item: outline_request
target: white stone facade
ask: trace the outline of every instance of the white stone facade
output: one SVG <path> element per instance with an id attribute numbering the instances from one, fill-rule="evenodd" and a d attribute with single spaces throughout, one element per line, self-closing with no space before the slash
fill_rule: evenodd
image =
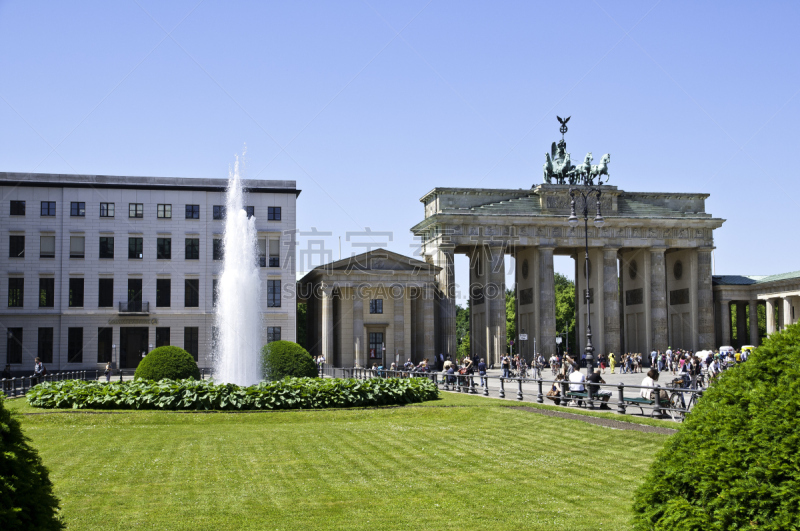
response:
<path id="1" fill-rule="evenodd" d="M 213 282 L 221 272 L 222 261 L 214 259 L 213 240 L 222 238 L 225 221 L 214 219 L 214 206 L 225 205 L 226 179 L 201 179 L 0 173 L 0 218 L 2 225 L 0 248 L 0 328 L 7 336 L 0 344 L 0 363 L 10 363 L 13 371 L 32 370 L 34 357 L 42 353 L 48 358 L 48 328 L 52 328 L 52 360 L 45 363 L 51 371 L 101 368 L 109 357 L 116 367 L 134 368 L 141 356 L 135 345 L 147 352 L 158 343 L 165 343 L 168 328 L 168 343 L 193 351 L 200 367 L 211 367 L 214 323 Z M 265 256 L 260 270 L 263 283 L 264 344 L 267 340 L 267 327 L 280 328 L 280 339 L 296 340 L 295 257 L 296 199 L 299 194 L 294 181 L 245 181 L 248 207 L 252 205 L 262 252 L 279 249 L 279 261 Z M 280 280 L 280 307 L 268 307 L 267 281 Z M 101 238 L 113 238 L 113 258 L 100 258 Z M 135 290 L 141 281 L 141 303 L 129 304 L 129 287 Z M 129 257 L 129 250 L 138 255 L 135 241 L 130 248 L 130 238 L 142 238 L 142 257 Z M 55 202 L 55 215 L 42 215 L 42 202 Z M 171 217 L 158 217 L 159 205 L 171 205 Z M 113 204 L 113 216 L 101 216 L 101 204 Z M 77 349 L 78 334 L 69 328 L 83 328 L 80 356 Z M 197 205 L 197 218 L 187 214 L 185 205 Z M 79 282 L 83 278 L 83 304 L 78 306 Z M 100 293 L 102 278 L 106 289 L 113 278 L 113 290 Z M 9 256 L 20 253 L 21 235 L 24 239 L 24 256 Z M 156 286 L 161 286 L 161 305 L 157 305 Z M 142 206 L 140 218 L 134 205 L 132 217 L 130 204 Z M 19 201 L 25 201 L 25 215 L 19 212 Z M 196 302 L 191 286 L 198 284 Z M 275 216 L 280 207 L 280 220 L 267 219 Z M 172 250 L 166 258 L 167 238 Z M 22 338 L 11 337 L 22 330 Z M 170 297 L 165 293 L 169 279 Z M 50 296 L 48 282 L 54 285 Z M 74 345 L 68 344 L 71 333 Z M 24 290 L 20 299 L 20 283 Z"/>

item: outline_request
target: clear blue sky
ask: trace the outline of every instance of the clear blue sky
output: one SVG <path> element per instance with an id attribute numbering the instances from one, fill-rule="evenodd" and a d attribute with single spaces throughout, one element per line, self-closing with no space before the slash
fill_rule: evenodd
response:
<path id="1" fill-rule="evenodd" d="M 298 228 L 332 232 L 327 244 L 337 259 L 339 235 L 344 256 L 361 250 L 345 240 L 348 231 L 393 231 L 388 248 L 409 255 L 413 242 L 408 229 L 422 218 L 421 196 L 435 186 L 526 188 L 540 181 L 544 153 L 558 136 L 555 115 L 572 116 L 568 141 L 572 153 L 612 153 L 611 184 L 631 191 L 708 192 L 707 210 L 728 220 L 716 234 L 716 273 L 771 274 L 800 269 L 797 250 L 800 170 L 794 158 L 800 138 L 800 4 L 793 2 L 470 2 L 456 1 L 206 2 L 0 2 L 0 170 L 225 178 L 235 156 L 247 144 L 247 178 L 294 179 L 303 191 L 298 204 Z M 556 268 L 572 276 L 571 260 L 561 259 Z M 466 260 L 458 261 L 460 284 L 466 284 Z"/>

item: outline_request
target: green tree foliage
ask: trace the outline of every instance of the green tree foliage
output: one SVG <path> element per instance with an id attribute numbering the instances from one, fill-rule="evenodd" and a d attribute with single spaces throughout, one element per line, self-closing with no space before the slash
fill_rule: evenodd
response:
<path id="1" fill-rule="evenodd" d="M 288 377 L 306 377 L 313 378 L 318 376 L 318 371 L 312 356 L 301 346 L 293 342 L 281 340 L 269 343 L 262 348 L 262 371 L 265 379 L 275 381 Z"/>
<path id="2" fill-rule="evenodd" d="M 4 407 L 4 395 L 0 392 L 0 530 L 57 530 L 65 527 L 59 516 L 59 502 L 53 494 L 52 487 L 48 472 L 35 449 L 29 445 L 28 440 L 22 432 L 19 421 Z"/>
<path id="3" fill-rule="evenodd" d="M 575 283 L 560 273 L 555 273 L 556 322 L 557 332 L 561 333 L 568 331 L 570 350 L 575 353 L 577 344 L 575 333 Z"/>
<path id="4" fill-rule="evenodd" d="M 470 304 L 467 300 L 467 307 L 463 309 L 460 305 L 456 305 L 456 330 L 458 345 L 457 350 L 457 354 L 460 359 L 470 354 Z M 453 356 L 453 353 L 444 353 L 449 355 Z"/>
<path id="5" fill-rule="evenodd" d="M 458 347 L 458 359 L 462 359 L 471 355 L 470 350 L 470 336 L 466 335 L 461 341 Z"/>
<path id="6" fill-rule="evenodd" d="M 517 342 L 517 337 L 516 320 L 517 316 L 516 311 L 516 294 L 514 290 L 509 290 L 507 289 L 505 294 L 506 306 L 506 329 L 507 347 L 513 339 L 515 346 Z"/>
<path id="7" fill-rule="evenodd" d="M 198 366 L 191 354 L 177 346 L 163 346 L 150 351 L 139 364 L 135 372 L 134 379 L 155 380 L 170 379 L 175 380 L 189 378 L 200 379 L 200 372 Z"/>
<path id="8" fill-rule="evenodd" d="M 753 529 L 775 531 L 800 528 L 800 421 L 800 323 L 771 336 L 753 354 L 747 362 L 723 373 L 719 380 L 708 390 L 674 436 L 657 455 L 648 476 L 636 493 L 634 505 L 636 530 L 715 531 L 738 529 Z"/>

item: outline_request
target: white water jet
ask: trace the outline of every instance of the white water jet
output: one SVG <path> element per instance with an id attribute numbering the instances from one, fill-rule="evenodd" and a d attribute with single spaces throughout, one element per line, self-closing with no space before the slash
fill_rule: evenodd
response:
<path id="1" fill-rule="evenodd" d="M 255 217 L 248 218 L 244 206 L 244 194 L 239 173 L 239 161 L 237 156 L 233 171 L 229 175 L 228 189 L 226 195 L 226 213 L 225 220 L 223 270 L 218 282 L 216 321 L 218 328 L 215 381 L 222 383 L 232 383 L 242 386 L 249 386 L 261 381 L 260 345 L 262 328 L 261 301 L 261 283 L 257 261 L 258 247 Z"/>

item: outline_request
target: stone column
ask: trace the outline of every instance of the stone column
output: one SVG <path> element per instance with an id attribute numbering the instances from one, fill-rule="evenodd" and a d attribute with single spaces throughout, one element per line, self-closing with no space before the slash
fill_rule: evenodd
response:
<path id="1" fill-rule="evenodd" d="M 781 297 L 782 316 L 781 327 L 782 330 L 791 324 L 791 297 Z"/>
<path id="2" fill-rule="evenodd" d="M 748 343 L 746 341 L 748 333 L 747 330 L 747 317 L 746 313 L 747 303 L 741 302 L 736 302 L 737 316 L 736 322 L 737 328 L 737 341 L 739 349 L 740 347 Z"/>
<path id="3" fill-rule="evenodd" d="M 665 351 L 668 346 L 667 311 L 665 264 L 665 248 L 651 248 L 650 254 L 651 262 L 650 291 L 651 308 L 652 342 L 650 346 L 650 350 L 658 350 Z"/>
<path id="4" fill-rule="evenodd" d="M 403 287 L 399 285 L 394 285 L 391 290 L 391 294 L 394 299 L 394 318 L 393 322 L 394 330 L 394 353 L 387 352 L 388 363 L 390 367 L 392 361 L 398 361 L 398 355 L 401 365 L 406 355 L 404 340 L 405 342 L 405 324 L 404 313 L 405 291 Z"/>
<path id="5" fill-rule="evenodd" d="M 492 245 L 487 248 L 490 254 L 487 275 L 488 281 L 484 288 L 485 304 L 487 304 L 487 320 L 489 333 L 487 340 L 487 364 L 499 366 L 500 356 L 507 350 L 505 300 L 505 275 L 504 248 L 502 244 Z"/>
<path id="6" fill-rule="evenodd" d="M 621 347 L 619 303 L 619 290 L 617 268 L 617 248 L 604 248 L 603 253 L 603 309 L 604 345 L 602 346 L 605 354 L 614 353 L 619 360 Z"/>
<path id="7" fill-rule="evenodd" d="M 775 299 L 766 299 L 766 331 L 768 336 L 776 331 L 775 312 Z"/>
<path id="8" fill-rule="evenodd" d="M 424 332 L 423 334 L 422 357 L 423 359 L 427 358 L 429 364 L 433 364 L 435 360 L 435 329 L 434 302 L 435 294 L 433 285 L 423 287 L 422 294 L 423 298 L 422 303 L 422 312 Z M 452 355 L 455 357 L 455 353 Z"/>
<path id="9" fill-rule="evenodd" d="M 697 308 L 698 316 L 697 321 L 698 339 L 697 346 L 699 350 L 713 350 L 715 346 L 714 314 L 712 280 L 712 269 L 711 248 L 702 248 L 697 251 L 698 272 L 697 281 Z"/>
<path id="10" fill-rule="evenodd" d="M 757 311 L 758 305 L 758 300 L 749 300 L 749 311 L 750 327 L 749 340 L 751 345 L 755 346 L 759 346 L 758 323 Z"/>
<path id="11" fill-rule="evenodd" d="M 457 349 L 456 313 L 455 294 L 454 259 L 454 246 L 439 246 L 436 256 L 436 265 L 442 268 L 437 277 L 441 294 L 439 320 L 440 318 L 441 350 L 455 359 Z"/>
<path id="12" fill-rule="evenodd" d="M 334 324 L 333 291 L 333 287 L 329 285 L 323 285 L 322 290 L 322 353 L 327 363 L 333 363 L 334 355 Z"/>
<path id="13" fill-rule="evenodd" d="M 554 247 L 539 247 L 538 253 L 539 257 L 539 321 L 541 345 L 537 345 L 537 350 L 547 359 L 555 353 L 556 347 L 555 341 L 556 331 L 555 296 L 553 255 Z M 576 311 L 581 311 L 579 306 Z"/>
<path id="14" fill-rule="evenodd" d="M 361 286 L 356 285 L 353 289 L 353 316 L 352 320 L 353 324 L 353 357 L 355 366 L 360 366 L 367 362 L 365 354 L 368 346 L 364 344 L 364 323 L 363 300 L 361 290 Z"/>
<path id="15" fill-rule="evenodd" d="M 730 305 L 729 301 L 723 301 L 725 300 L 719 302 L 718 308 L 720 313 L 721 339 L 721 346 L 731 346 L 731 322 Z"/>

